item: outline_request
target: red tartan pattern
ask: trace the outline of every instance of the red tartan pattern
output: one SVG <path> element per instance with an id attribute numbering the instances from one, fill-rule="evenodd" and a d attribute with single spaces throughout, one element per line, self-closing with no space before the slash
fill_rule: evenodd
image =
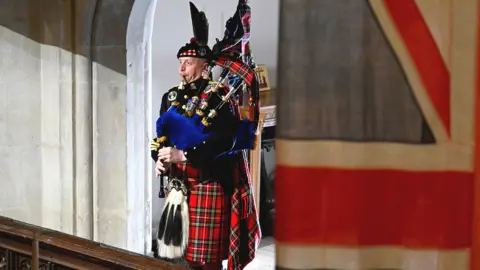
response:
<path id="1" fill-rule="evenodd" d="M 188 199 L 190 221 L 189 230 L 189 239 L 186 252 L 186 260 L 194 262 L 201 262 L 212 263 L 221 261 L 227 259 L 229 242 L 229 233 L 230 199 L 226 197 L 220 184 L 213 182 L 206 184 L 199 184 L 189 178 L 189 182 L 190 195 Z"/>
<path id="2" fill-rule="evenodd" d="M 233 62 L 226 57 L 222 56 L 216 62 L 216 64 L 224 68 L 228 68 L 232 73 L 238 76 L 244 80 L 250 88 L 255 75 L 255 71 L 251 69 L 245 64 L 241 62 Z"/>
<path id="3" fill-rule="evenodd" d="M 208 258 L 213 259 L 207 262 L 214 262 L 225 259 L 224 251 L 228 256 L 228 270 L 241 270 L 255 258 L 255 253 L 261 237 L 261 233 L 257 217 L 257 213 L 253 198 L 250 176 L 245 156 L 239 156 L 234 176 L 235 189 L 232 198 L 225 198 L 223 192 L 217 192 L 222 189 L 218 183 L 212 183 L 197 187 L 197 191 L 192 192 L 189 197 L 190 225 L 186 259 L 190 261 L 197 261 L 202 262 Z M 194 190 L 200 171 L 187 165 L 172 166 L 173 174 L 179 177 L 188 177 L 190 189 Z M 248 256 L 244 258 L 240 257 L 241 250 L 246 250 Z M 214 222 L 210 227 L 204 224 L 207 219 Z M 222 203 L 224 212 L 220 211 Z M 220 224 L 226 224 L 223 228 Z M 243 247 L 240 243 L 246 243 Z M 241 242 L 240 239 L 247 239 Z M 221 219 L 226 223 L 221 223 Z"/>
<path id="4" fill-rule="evenodd" d="M 238 173 L 234 179 L 235 183 L 235 187 L 231 203 L 232 209 L 230 219 L 230 224 L 231 228 L 230 233 L 230 240 L 228 262 L 228 270 L 240 270 L 246 267 L 255 257 L 255 253 L 261 237 L 261 233 L 257 217 L 256 207 L 254 203 L 249 170 L 246 161 L 246 157 L 244 156 L 239 159 L 237 165 Z M 242 258 L 239 254 L 246 252 L 240 250 L 247 250 L 248 257 Z M 246 246 L 242 246 L 241 243 L 246 243 Z M 241 239 L 246 239 L 246 241 L 241 241 Z"/>
<path id="5" fill-rule="evenodd" d="M 219 195 L 218 189 L 214 192 L 214 188 L 206 186 L 215 185 L 221 189 L 220 185 L 212 183 L 208 185 L 198 186 L 205 188 L 204 191 L 199 191 L 190 195 L 190 228 L 186 259 L 190 261 L 198 261 L 202 262 L 208 258 L 212 258 L 210 262 L 216 262 L 224 259 L 224 247 L 223 242 L 227 242 L 228 270 L 240 270 L 245 268 L 255 257 L 256 250 L 261 238 L 261 232 L 258 220 L 257 212 L 253 197 L 250 173 L 248 168 L 246 154 L 238 157 L 233 180 L 235 184 L 234 192 L 231 198 L 225 198 L 223 191 Z M 188 165 L 176 165 L 175 170 L 184 172 L 178 177 L 187 177 L 190 181 L 198 179 L 200 171 Z M 215 221 L 212 230 L 208 226 L 202 225 L 202 220 L 205 221 L 206 213 L 213 213 L 214 217 L 208 220 Z M 221 201 L 224 207 L 230 202 L 230 213 L 228 213 L 228 209 L 224 208 L 226 212 L 217 211 Z M 235 106 L 236 117 L 240 119 L 239 107 Z M 242 257 L 241 254 L 247 253 L 247 257 Z M 226 219 L 224 223 L 219 222 L 222 219 Z M 226 224 L 225 227 L 220 228 L 221 224 Z M 215 207 L 207 211 L 211 206 Z M 191 216 L 194 212 L 196 217 Z M 211 231 L 217 232 L 215 235 Z M 224 239 L 221 235 L 226 235 Z M 204 203 L 208 201 L 211 203 Z"/>
<path id="6" fill-rule="evenodd" d="M 192 166 L 188 163 L 184 164 L 172 164 L 171 168 L 170 169 L 170 175 L 176 177 L 180 179 L 189 178 L 191 178 L 190 181 L 195 181 L 201 177 L 201 170 Z"/>
<path id="7" fill-rule="evenodd" d="M 198 184 L 201 174 L 201 170 L 193 167 L 188 164 L 178 164 L 171 166 L 170 171 L 171 175 L 183 179 L 187 179 L 187 186 L 190 192 L 188 197 L 189 213 L 189 238 L 186 251 L 185 259 L 192 262 L 210 263 L 219 262 L 228 258 L 228 254 L 230 227 L 230 199 L 224 193 L 223 189 L 219 183 L 213 182 L 205 184 Z M 202 179 L 203 182 L 209 179 Z"/>
<path id="8" fill-rule="evenodd" d="M 246 83 L 251 89 L 254 78 L 258 83 L 257 75 L 256 71 L 251 69 L 248 65 L 242 62 L 235 62 L 230 60 L 225 56 L 221 56 L 216 62 L 216 64 L 224 68 L 228 68 L 230 72 L 236 75 L 246 82 Z M 250 102 L 249 116 L 250 120 L 254 121 L 254 122 L 258 123 L 260 113 L 259 112 L 259 107 L 260 105 L 258 84 L 255 84 L 253 88 L 250 90 L 250 96 L 252 100 Z"/>

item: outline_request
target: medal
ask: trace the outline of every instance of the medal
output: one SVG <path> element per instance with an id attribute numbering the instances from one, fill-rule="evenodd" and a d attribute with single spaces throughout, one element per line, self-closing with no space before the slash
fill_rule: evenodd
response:
<path id="1" fill-rule="evenodd" d="M 177 96 L 177 92 L 175 91 L 171 91 L 168 95 L 168 99 L 170 102 L 176 100 Z"/>

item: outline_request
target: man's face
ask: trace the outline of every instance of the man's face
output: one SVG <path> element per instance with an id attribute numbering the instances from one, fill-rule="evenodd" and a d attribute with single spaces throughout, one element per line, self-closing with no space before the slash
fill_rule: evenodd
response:
<path id="1" fill-rule="evenodd" d="M 192 82 L 193 81 L 201 77 L 202 75 L 202 71 L 206 69 L 207 65 L 206 60 L 192 57 L 182 57 L 180 58 L 179 59 L 179 73 L 181 77 L 185 78 L 186 83 Z"/>

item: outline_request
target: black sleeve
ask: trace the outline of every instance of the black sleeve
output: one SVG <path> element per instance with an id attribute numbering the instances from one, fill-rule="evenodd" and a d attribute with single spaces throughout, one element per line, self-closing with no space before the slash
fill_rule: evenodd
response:
<path id="1" fill-rule="evenodd" d="M 188 161 L 195 167 L 200 167 L 207 166 L 215 161 L 217 156 L 228 151 L 232 148 L 234 141 L 235 129 L 236 120 L 227 103 L 217 112 L 217 117 L 212 122 L 212 135 L 203 143 L 195 147 L 183 150 Z"/>
<path id="2" fill-rule="evenodd" d="M 160 115 L 168 110 L 168 92 L 164 94 L 162 98 L 159 114 Z"/>
<path id="3" fill-rule="evenodd" d="M 155 140 L 158 138 L 156 138 L 152 140 L 151 147 L 151 155 L 152 159 L 156 162 L 158 158 L 158 142 Z M 168 92 L 162 96 L 161 107 L 160 105 L 159 115 L 160 115 L 168 110 Z"/>

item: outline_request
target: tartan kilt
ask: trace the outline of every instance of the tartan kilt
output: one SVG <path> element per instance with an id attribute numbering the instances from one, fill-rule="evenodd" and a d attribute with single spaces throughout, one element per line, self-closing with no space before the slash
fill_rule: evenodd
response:
<path id="1" fill-rule="evenodd" d="M 208 263 L 219 262 L 228 258 L 230 221 L 230 200 L 225 194 L 221 185 L 216 182 L 211 182 L 204 184 L 198 184 L 189 180 L 190 195 L 188 199 L 190 221 L 189 230 L 189 238 L 186 253 L 186 260 L 194 262 L 204 262 Z"/>
<path id="2" fill-rule="evenodd" d="M 209 263 L 220 262 L 228 258 L 230 230 L 230 214 L 231 210 L 230 197 L 226 195 L 221 185 L 217 182 L 207 179 L 202 179 L 202 183 L 198 182 L 199 177 L 195 177 L 199 171 L 187 165 L 180 165 L 182 171 L 187 180 L 186 183 L 189 190 L 188 202 L 189 210 L 189 237 L 185 257 L 187 261 L 194 262 Z"/>

